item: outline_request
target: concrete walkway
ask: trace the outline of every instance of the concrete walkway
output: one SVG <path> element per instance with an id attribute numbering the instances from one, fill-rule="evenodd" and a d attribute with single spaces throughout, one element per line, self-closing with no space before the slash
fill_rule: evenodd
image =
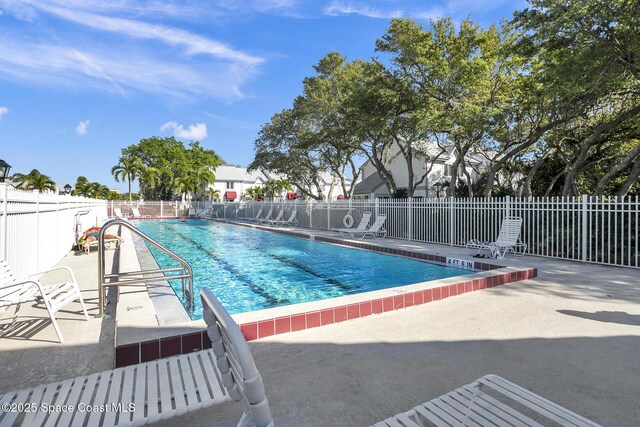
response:
<path id="1" fill-rule="evenodd" d="M 115 319 L 95 318 L 98 312 L 97 271 L 97 251 L 87 255 L 82 252 L 71 252 L 58 264 L 70 267 L 76 276 L 84 300 L 87 306 L 90 320 L 85 322 L 79 302 L 74 302 L 55 314 L 64 338 L 63 344 L 59 342 L 44 304 L 40 303 L 31 303 L 21 304 L 16 312 L 16 306 L 9 307 L 4 313 L 0 314 L 0 393 L 29 387 L 113 368 L 115 356 L 114 343 Z M 54 272 L 42 278 L 43 283 L 69 280 L 66 273 Z M 106 262 L 107 269 L 111 268 L 115 251 L 107 251 Z"/>
<path id="2" fill-rule="evenodd" d="M 539 276 L 535 279 L 489 289 L 406 309 L 250 342 L 257 365 L 263 376 L 275 421 L 278 426 L 358 426 L 370 424 L 456 388 L 488 373 L 495 373 L 603 425 L 629 426 L 640 425 L 640 281 L 640 271 L 531 257 L 510 258 L 509 263 L 538 267 Z M 0 338 L 0 392 L 113 368 L 113 321 L 93 319 L 86 323 L 76 312 L 60 313 L 60 325 L 67 342 L 58 344 L 50 324 L 30 338 Z M 238 405 L 228 405 L 183 416 L 159 425 L 220 426 L 235 425 L 240 415 Z M 75 270 L 92 311 L 96 312 L 96 259 L 92 256 L 68 256 L 62 262 Z M 464 256 L 464 250 L 443 246 L 415 244 L 435 253 Z M 413 246 L 410 242 L 385 240 L 383 244 Z M 4 313 L 0 322 L 6 322 L 9 315 Z"/>
<path id="3" fill-rule="evenodd" d="M 539 267 L 538 278 L 393 312 L 303 331 L 275 336 L 250 343 L 257 365 L 263 376 L 277 426 L 359 426 L 373 423 L 456 388 L 488 373 L 495 373 L 603 425 L 612 426 L 640 425 L 640 294 L 640 271 L 531 257 L 515 259 L 517 265 L 530 265 Z M 219 426 L 235 425 L 239 415 L 237 406 L 222 410 L 215 408 L 184 416 L 164 425 Z M 428 245 L 434 251 L 465 255 L 460 249 Z"/>

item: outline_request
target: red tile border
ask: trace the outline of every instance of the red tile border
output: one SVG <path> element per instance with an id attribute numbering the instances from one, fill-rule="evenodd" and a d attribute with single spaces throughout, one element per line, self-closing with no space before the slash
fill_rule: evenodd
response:
<path id="1" fill-rule="evenodd" d="M 334 310 L 332 309 L 325 309 L 320 312 L 321 321 L 321 325 L 325 325 L 334 323 Z"/>
<path id="2" fill-rule="evenodd" d="M 274 335 L 275 333 L 275 323 L 274 319 L 268 319 L 266 320 L 258 321 L 258 338 L 263 338 Z"/>
<path id="3" fill-rule="evenodd" d="M 316 311 L 314 312 L 306 313 L 306 327 L 307 329 L 321 326 L 321 315 L 320 311 Z"/>
<path id="4" fill-rule="evenodd" d="M 275 320 L 275 334 L 280 334 L 284 333 L 291 332 L 291 316 L 287 316 L 283 317 L 277 318 Z"/>
<path id="5" fill-rule="evenodd" d="M 508 273 L 498 273 L 490 276 L 412 292 L 406 292 L 393 296 L 341 306 L 242 324 L 240 328 L 245 338 L 249 341 L 274 335 L 307 329 L 358 318 L 423 304 L 463 294 L 469 292 L 536 277 L 538 269 L 532 268 Z M 126 345 L 116 347 L 116 368 L 166 357 L 211 348 L 211 344 L 207 332 L 203 331 Z M 437 260 L 438 256 L 420 253 L 420 257 L 430 258 Z M 499 268 L 493 265 L 487 265 L 489 270 Z"/>
<path id="6" fill-rule="evenodd" d="M 341 322 L 347 320 L 347 307 L 345 306 L 340 306 L 342 307 L 338 307 L 334 308 L 334 322 L 336 323 Z"/>
<path id="7" fill-rule="evenodd" d="M 252 322 L 250 323 L 244 324 L 239 327 L 241 327 L 241 331 L 243 334 L 246 340 L 254 340 L 258 338 L 258 329 L 257 322 Z"/>

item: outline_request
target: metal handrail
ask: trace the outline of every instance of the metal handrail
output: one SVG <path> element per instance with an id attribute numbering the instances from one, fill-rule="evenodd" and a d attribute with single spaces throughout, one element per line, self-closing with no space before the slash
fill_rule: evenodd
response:
<path id="1" fill-rule="evenodd" d="M 192 269 L 190 264 L 135 227 L 127 221 L 122 219 L 113 219 L 106 222 L 100 229 L 98 240 L 98 256 L 99 260 L 98 271 L 99 311 L 98 317 L 103 317 L 105 308 L 106 288 L 112 286 L 121 286 L 137 284 L 145 284 L 151 280 L 160 279 L 168 280 L 181 279 L 183 296 L 187 302 L 190 312 L 194 306 L 193 278 Z M 164 253 L 179 262 L 181 266 L 163 269 L 133 271 L 110 274 L 105 274 L 105 267 L 104 246 L 105 240 L 104 235 L 107 229 L 115 225 L 121 225 L 151 244 Z M 179 272 L 179 274 L 165 276 L 165 273 L 170 273 L 172 272 Z M 161 274 L 161 276 L 149 277 L 145 277 L 145 275 L 156 275 Z M 107 283 L 107 279 L 111 280 L 116 279 Z M 140 276 L 139 278 L 131 277 L 133 276 Z M 119 280 L 123 278 L 127 278 L 124 280 Z"/>

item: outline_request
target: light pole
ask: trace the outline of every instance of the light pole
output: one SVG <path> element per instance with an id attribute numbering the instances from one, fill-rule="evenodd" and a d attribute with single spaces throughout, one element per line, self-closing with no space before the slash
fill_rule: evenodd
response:
<path id="1" fill-rule="evenodd" d="M 8 177 L 11 166 L 3 160 L 0 159 L 0 182 L 4 182 L 7 177 Z"/>

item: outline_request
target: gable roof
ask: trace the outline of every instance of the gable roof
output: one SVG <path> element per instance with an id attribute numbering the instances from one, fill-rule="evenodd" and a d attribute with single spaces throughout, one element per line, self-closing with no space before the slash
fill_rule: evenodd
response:
<path id="1" fill-rule="evenodd" d="M 354 190 L 354 194 L 369 194 L 375 192 L 380 186 L 384 185 L 383 181 L 378 173 L 373 173 L 356 184 Z"/>

